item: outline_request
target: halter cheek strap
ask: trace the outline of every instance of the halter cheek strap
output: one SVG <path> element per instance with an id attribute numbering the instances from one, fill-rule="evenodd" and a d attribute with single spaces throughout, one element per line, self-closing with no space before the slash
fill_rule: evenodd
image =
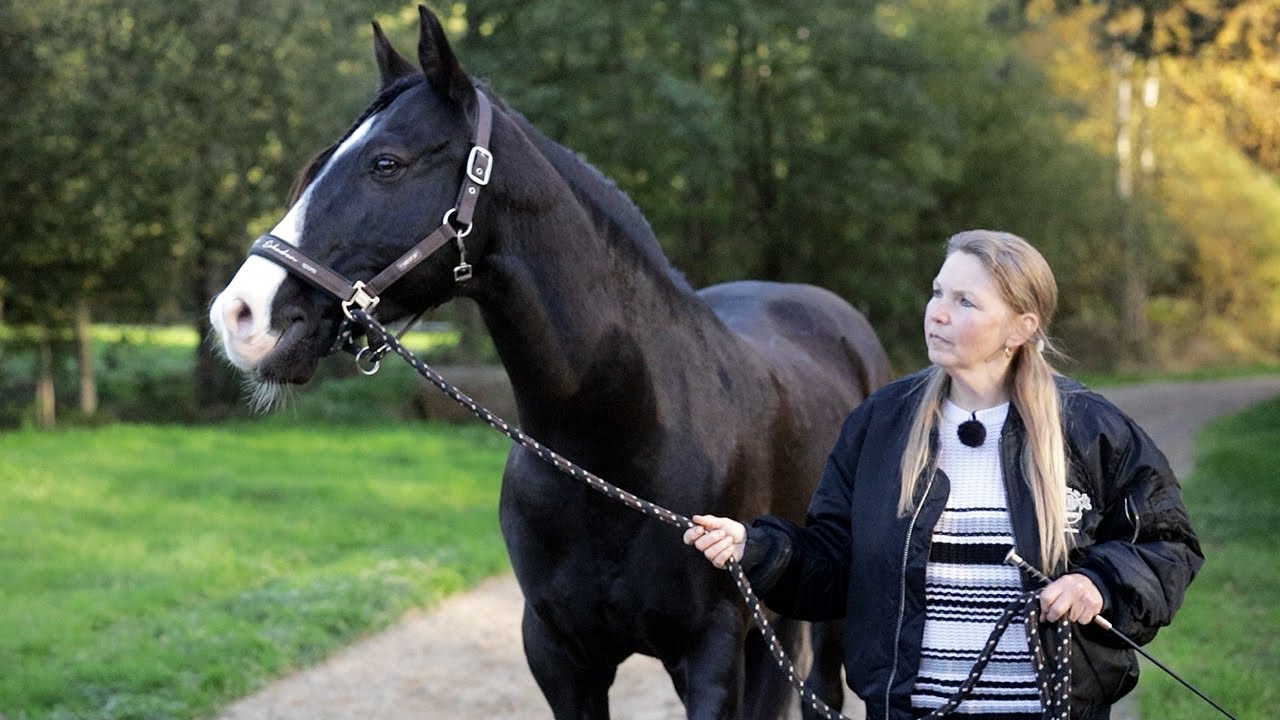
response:
<path id="1" fill-rule="evenodd" d="M 466 162 L 464 175 L 454 206 L 445 213 L 441 225 L 421 240 L 394 262 L 368 281 L 352 281 L 311 258 L 298 248 L 271 234 L 260 236 L 250 248 L 250 254 L 265 258 L 280 265 L 301 279 L 337 298 L 342 304 L 344 314 L 350 321 L 352 305 L 369 312 L 375 308 L 383 292 L 407 273 L 451 241 L 455 242 L 459 252 L 459 263 L 454 270 L 455 282 L 461 283 L 471 278 L 472 267 L 466 260 L 463 238 L 471 232 L 475 207 L 482 187 L 488 184 L 493 170 L 494 158 L 488 147 L 492 126 L 492 106 L 485 94 L 477 89 L 476 94 L 478 117 L 472 148 Z"/>

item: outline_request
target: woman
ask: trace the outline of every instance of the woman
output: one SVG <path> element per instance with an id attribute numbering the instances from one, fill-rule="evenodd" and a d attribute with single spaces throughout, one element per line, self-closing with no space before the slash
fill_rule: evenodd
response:
<path id="1" fill-rule="evenodd" d="M 1109 718 L 1111 704 L 1135 686 L 1138 670 L 1135 655 L 1091 622 L 1098 613 L 1139 644 L 1152 640 L 1158 628 L 1169 623 L 1203 558 L 1168 462 L 1144 431 L 1107 400 L 1055 372 L 1045 358 L 1048 325 L 1057 306 L 1057 286 L 1047 262 L 1027 241 L 1008 233 L 974 230 L 952 236 L 925 312 L 924 329 L 931 367 L 882 388 L 848 416 L 802 527 L 768 515 L 747 527 L 732 519 L 698 515 L 684 537 L 718 567 L 738 559 L 766 605 L 785 615 L 808 620 L 846 618 L 846 681 L 867 705 L 867 718 L 895 720 L 922 716 L 945 702 L 966 678 L 1004 605 L 1035 584 L 1003 561 L 1009 548 L 1055 579 L 1041 594 L 1043 619 L 1072 621 L 1072 718 Z M 972 695 L 954 711 L 959 718 L 1039 719 L 1043 707 L 1024 627 L 1006 631 Z"/>

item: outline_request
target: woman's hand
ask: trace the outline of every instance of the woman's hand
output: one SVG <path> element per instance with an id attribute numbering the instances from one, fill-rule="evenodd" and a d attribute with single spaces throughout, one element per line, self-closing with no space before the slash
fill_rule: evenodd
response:
<path id="1" fill-rule="evenodd" d="M 1085 625 L 1092 623 L 1096 615 L 1102 611 L 1103 599 L 1100 592 L 1089 578 L 1082 574 L 1071 573 L 1062 576 L 1045 587 L 1041 594 L 1041 609 L 1046 620 L 1054 622 L 1065 616 L 1071 622 Z"/>
<path id="2" fill-rule="evenodd" d="M 691 518 L 696 525 L 686 531 L 683 537 L 685 544 L 692 545 L 704 554 L 706 558 L 719 568 L 724 568 L 730 559 L 740 561 L 744 553 L 746 538 L 746 526 L 735 520 L 707 515 L 696 515 Z"/>

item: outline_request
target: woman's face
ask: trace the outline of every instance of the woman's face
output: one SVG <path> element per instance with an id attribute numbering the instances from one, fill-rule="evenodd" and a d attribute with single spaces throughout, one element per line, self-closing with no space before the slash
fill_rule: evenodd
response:
<path id="1" fill-rule="evenodd" d="M 931 298 L 926 307 L 924 326 L 929 359 L 953 377 L 975 378 L 977 372 L 993 378 L 1002 378 L 1010 363 L 1004 353 L 1016 328 L 1018 317 L 1002 298 L 988 270 L 974 255 L 957 250 L 949 255 L 933 282 Z"/>

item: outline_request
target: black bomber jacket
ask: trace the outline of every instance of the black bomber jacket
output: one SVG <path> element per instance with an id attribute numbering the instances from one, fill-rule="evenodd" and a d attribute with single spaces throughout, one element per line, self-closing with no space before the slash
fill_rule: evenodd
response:
<path id="1" fill-rule="evenodd" d="M 783 615 L 806 620 L 845 619 L 845 671 L 850 688 L 866 703 L 868 720 L 901 720 L 911 717 L 910 697 L 916 681 L 925 616 L 925 573 L 933 529 L 946 504 L 950 482 L 941 470 L 921 484 L 923 497 L 912 514 L 899 518 L 900 460 L 923 386 L 923 372 L 886 385 L 848 416 L 801 527 L 771 515 L 757 519 L 750 528 L 742 567 L 767 605 Z M 1089 576 L 1105 598 L 1102 614 L 1134 642 L 1145 644 L 1170 622 L 1203 558 L 1177 483 L 1164 455 L 1142 429 L 1106 399 L 1068 378 L 1058 378 L 1068 456 L 1068 529 L 1075 539 L 1068 570 Z M 1138 668 L 1134 651 L 1098 627 L 1072 625 L 1072 718 L 1084 720 L 1112 704 L 1136 685 Z M 999 441 L 1007 496 L 1018 553 L 1038 568 L 1042 565 L 1032 497 L 1018 461 L 1025 439 L 1025 427 L 1012 404 Z"/>

